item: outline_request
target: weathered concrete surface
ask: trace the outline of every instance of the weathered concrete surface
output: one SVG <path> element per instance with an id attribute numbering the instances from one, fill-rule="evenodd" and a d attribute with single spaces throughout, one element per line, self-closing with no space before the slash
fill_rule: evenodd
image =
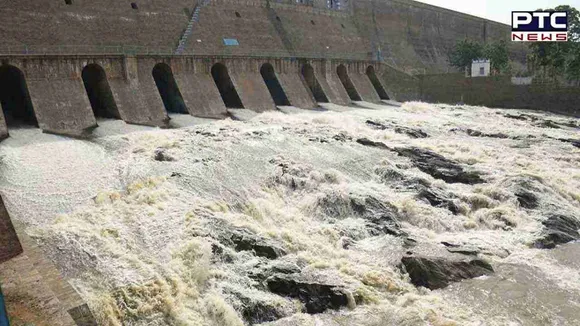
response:
<path id="1" fill-rule="evenodd" d="M 98 65 L 104 71 L 120 117 L 128 123 L 167 127 L 169 118 L 152 73 L 154 66 L 159 63 L 167 64 L 171 70 L 188 112 L 196 117 L 221 118 L 227 116 L 226 109 L 211 74 L 211 68 L 217 61 L 227 65 L 229 74 L 245 108 L 258 112 L 277 109 L 260 72 L 261 65 L 270 63 L 291 105 L 310 110 L 317 105 L 301 74 L 303 64 L 311 64 L 320 87 L 330 102 L 338 104 L 350 104 L 350 99 L 336 72 L 336 67 L 342 63 L 348 68 L 350 79 L 363 100 L 372 101 L 378 100 L 368 79 L 363 73 L 371 62 L 342 60 L 201 56 L 131 56 L 111 55 L 63 56 L 5 56 L 1 59 L 23 71 L 40 128 L 47 132 L 77 136 L 88 135 L 97 124 L 82 78 L 82 71 L 88 65 Z M 386 89 L 391 83 L 397 94 L 402 94 L 401 100 L 418 98 L 413 87 L 419 82 L 414 78 L 387 66 L 375 64 L 378 72 L 391 79 L 382 78 Z M 0 115 L 0 139 L 7 136 L 7 127 Z M 401 88 L 407 82 L 408 88 Z"/>
<path id="2" fill-rule="evenodd" d="M 199 22 L 195 24 L 191 35 L 187 41 L 186 51 L 191 51 L 195 53 L 212 55 L 219 54 L 262 54 L 266 51 L 271 53 L 288 54 L 284 44 L 279 34 L 269 18 L 265 1 L 248 0 L 243 2 L 239 1 L 210 1 L 208 5 L 201 8 Z M 222 38 L 232 38 L 238 40 L 239 46 L 225 46 Z"/>
<path id="3" fill-rule="evenodd" d="M 0 264 L 0 279 L 5 297 L 9 316 L 13 319 L 26 323 L 31 323 L 36 325 L 57 326 L 77 325 L 82 326 L 97 326 L 96 322 L 92 313 L 85 302 L 69 283 L 62 277 L 60 273 L 30 237 L 24 233 L 22 225 L 14 224 L 22 244 L 23 252 L 15 258 Z"/>
<path id="4" fill-rule="evenodd" d="M 95 319 L 87 305 L 73 288 L 62 277 L 54 265 L 48 260 L 30 237 L 23 232 L 24 227 L 11 219 L 2 199 L 0 196 L 0 280 L 9 315 L 11 319 L 25 324 L 44 325 L 50 326 L 55 325 L 80 325 L 87 326 L 96 325 Z"/>
<path id="5" fill-rule="evenodd" d="M 8 260 L 17 256 L 22 253 L 22 248 L 19 240 L 7 210 L 5 206 L 2 198 L 0 196 L 0 264 Z"/>
<path id="6" fill-rule="evenodd" d="M 212 118 L 223 118 L 227 116 L 226 108 L 217 89 L 211 73 L 211 64 L 207 60 L 190 58 L 172 59 L 172 69 L 177 83 L 185 103 L 191 115 L 199 117 Z"/>
<path id="7" fill-rule="evenodd" d="M 376 65 L 375 63 L 376 74 L 383 87 L 391 100 L 402 102 L 420 99 L 420 80 L 416 77 L 410 75 L 386 65 Z"/>
<path id="8" fill-rule="evenodd" d="M 127 122 L 139 124 L 165 126 L 169 119 L 160 94 L 152 74 L 153 69 L 156 64 L 162 62 L 166 62 L 171 66 L 171 62 L 167 62 L 162 59 L 154 57 L 138 57 L 129 71 L 130 71 L 129 80 L 131 93 L 133 94 L 133 99 L 137 104 L 140 112 L 144 112 L 145 116 L 141 116 L 136 110 L 135 115 L 131 115 L 131 120 Z"/>
<path id="9" fill-rule="evenodd" d="M 4 115 L 3 111 L 1 109 L 0 111 L 0 141 L 8 137 L 9 135 L 8 129 Z"/>
<path id="10" fill-rule="evenodd" d="M 293 0 L 213 0 L 201 9 L 198 23 L 194 24 L 192 35 L 188 38 L 185 52 L 210 55 L 261 55 L 278 56 L 292 54 L 299 58 L 302 52 L 329 58 L 347 58 L 367 60 L 380 54 L 386 62 L 406 72 L 444 72 L 448 70 L 447 51 L 457 41 L 466 38 L 483 42 L 509 38 L 510 26 L 409 0 L 354 0 L 341 2 L 341 8 L 329 9 L 325 0 L 298 3 Z M 64 1 L 20 0 L 5 3 L 0 10 L 0 17 L 3 23 L 0 29 L 4 46 L 20 46 L 23 54 L 26 44 L 31 52 L 36 47 L 62 45 L 61 53 L 88 53 L 89 49 L 107 50 L 103 46 L 134 46 L 137 51 L 146 52 L 145 47 L 162 47 L 166 54 L 175 49 L 197 2 L 188 0 L 161 1 L 151 0 L 137 2 L 139 10 L 131 9 L 130 3 L 111 0 L 73 1 L 73 5 L 66 5 Z M 525 63 L 526 45 L 509 42 L 512 58 Z M 239 42 L 239 46 L 224 46 L 223 38 L 236 38 Z"/>
<path id="11" fill-rule="evenodd" d="M 359 96 L 360 96 L 363 101 L 372 102 L 376 102 L 380 101 L 379 95 L 372 84 L 369 78 L 366 74 L 366 70 L 369 66 L 369 62 L 349 62 L 347 61 L 343 63 L 346 68 L 347 66 L 348 75 Z"/>
<path id="12" fill-rule="evenodd" d="M 92 129 L 98 126 L 80 76 L 74 79 L 62 79 L 28 78 L 27 80 L 31 98 L 38 121 L 39 126 L 43 131 L 58 134 L 77 136 L 81 136 L 89 134 Z"/>
<path id="13" fill-rule="evenodd" d="M 158 102 L 148 102 L 149 100 L 142 91 L 142 87 L 151 86 L 148 79 L 152 79 L 151 72 L 148 77 L 144 72 L 142 76 L 144 80 L 141 80 L 138 67 L 138 60 L 134 57 L 123 57 L 115 61 L 114 67 L 108 66 L 104 67 L 106 72 L 110 87 L 115 99 L 121 117 L 125 122 L 134 124 L 154 126 L 166 126 L 167 118 L 167 113 L 161 108 L 160 110 Z"/>
<path id="14" fill-rule="evenodd" d="M 330 103 L 341 104 L 348 104 L 350 101 L 346 101 L 338 95 L 336 90 L 329 85 L 327 78 L 327 73 L 326 60 L 308 60 L 301 63 L 304 64 L 309 64 L 312 66 L 315 77 L 322 90 Z M 307 88 L 310 94 L 312 92 Z"/>
<path id="15" fill-rule="evenodd" d="M 266 86 L 262 77 L 259 72 L 241 72 L 239 73 L 235 72 L 230 75 L 234 84 L 235 85 L 241 100 L 245 108 L 257 112 L 262 112 L 270 110 L 275 110 L 276 108 L 275 104 Z"/>
<path id="16" fill-rule="evenodd" d="M 302 80 L 299 72 L 295 70 L 296 71 L 291 71 L 277 74 L 278 79 L 288 98 L 291 105 L 304 109 L 311 109 L 317 107 L 317 104 L 309 91 L 305 86 Z"/>
<path id="17" fill-rule="evenodd" d="M 45 326 L 72 326 L 76 325 L 74 321 L 63 306 L 54 293 L 43 279 L 42 273 L 36 269 L 34 260 L 25 255 L 20 256 L 0 265 L 0 280 L 2 280 L 2 288 L 5 298 L 8 314 L 11 319 L 26 324 Z"/>
<path id="18" fill-rule="evenodd" d="M 574 116 L 580 116 L 580 108 L 578 104 L 580 97 L 580 87 L 563 86 L 552 82 L 527 85 L 516 85 L 512 84 L 509 76 L 502 76 L 471 78 L 465 78 L 463 74 L 446 74 L 444 75 L 426 75 L 421 77 L 421 99 L 425 101 L 454 104 L 462 102 L 472 105 L 480 105 L 492 107 L 500 107 L 524 109 L 539 109 Z"/>
<path id="19" fill-rule="evenodd" d="M 348 94 L 346 89 L 342 83 L 337 73 L 337 68 L 340 63 L 335 63 L 327 62 L 325 69 L 326 73 L 325 76 L 332 95 L 328 95 L 330 100 L 332 98 L 334 99 L 330 101 L 337 104 L 343 104 L 343 105 L 351 103 L 351 100 Z M 348 66 L 347 69 L 348 72 Z"/>
<path id="20" fill-rule="evenodd" d="M 350 78 L 362 100 L 369 102 L 379 102 L 380 100 L 379 96 L 373 86 L 368 77 L 364 72 L 362 73 L 356 71 L 349 74 Z"/>

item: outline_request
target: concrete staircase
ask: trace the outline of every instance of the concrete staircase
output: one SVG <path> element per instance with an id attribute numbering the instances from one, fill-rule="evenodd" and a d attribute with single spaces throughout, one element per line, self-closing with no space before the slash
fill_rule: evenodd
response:
<path id="1" fill-rule="evenodd" d="M 178 55 L 182 54 L 186 47 L 187 41 L 189 37 L 193 31 L 194 24 L 198 22 L 199 20 L 201 8 L 209 3 L 209 0 L 201 0 L 195 7 L 193 13 L 187 26 L 184 32 L 181 37 L 177 48 L 174 54 Z"/>

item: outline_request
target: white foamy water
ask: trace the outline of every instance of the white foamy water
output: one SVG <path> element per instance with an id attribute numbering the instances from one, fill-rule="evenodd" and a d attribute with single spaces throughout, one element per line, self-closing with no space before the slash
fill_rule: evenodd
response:
<path id="1" fill-rule="evenodd" d="M 550 250 L 532 249 L 532 244 L 539 236 L 546 211 L 556 208 L 580 219 L 580 149 L 556 139 L 580 138 L 578 128 L 564 126 L 579 120 L 545 113 L 526 113 L 562 124 L 559 129 L 541 127 L 535 122 L 503 117 L 519 111 L 411 103 L 398 107 L 359 102 L 356 108 L 325 104 L 326 112 L 285 108 L 284 112 L 269 112 L 254 116 L 241 112 L 244 121 L 208 121 L 177 117 L 175 123 L 186 128 L 167 130 L 130 126 L 118 121 L 101 121 L 96 137 L 88 141 L 43 134 L 33 129 L 14 130 L 0 146 L 0 190 L 13 218 L 25 223 L 27 230 L 84 297 L 103 325 L 244 325 L 243 310 L 259 301 L 278 307 L 284 316 L 268 325 L 579 325 L 580 280 L 577 243 Z M 364 221 L 345 208 L 350 199 L 370 196 L 392 204 L 400 211 L 403 230 L 424 246 L 440 249 L 442 240 L 476 247 L 497 272 L 493 275 L 461 282 L 437 291 L 415 288 L 397 266 L 406 250 L 400 237 L 370 234 Z M 271 263 L 268 259 L 225 247 L 224 260 L 212 253 L 213 240 L 227 229 L 244 229 L 281 246 L 288 253 L 275 261 L 299 266 L 308 278 L 339 285 L 360 299 L 358 305 L 314 315 L 304 314 L 298 302 L 266 292 L 247 274 Z M 363 137 L 395 147 L 413 146 L 429 149 L 482 173 L 486 182 L 478 185 L 448 184 L 418 170 L 409 160 L 387 150 L 362 146 L 355 141 Z M 427 184 L 454 194 L 460 211 L 458 215 L 416 199 L 414 191 L 402 188 L 400 180 L 422 180 Z M 541 186 L 539 209 L 522 210 L 510 188 L 513 179 L 532 178 Z M 366 120 L 420 129 L 431 137 L 414 139 L 393 129 L 371 129 Z M 488 134 L 503 133 L 513 138 L 503 139 L 470 136 L 453 128 L 472 129 Z M 346 237 L 355 241 L 347 250 L 342 247 Z M 154 160 L 162 152 L 163 160 Z"/>

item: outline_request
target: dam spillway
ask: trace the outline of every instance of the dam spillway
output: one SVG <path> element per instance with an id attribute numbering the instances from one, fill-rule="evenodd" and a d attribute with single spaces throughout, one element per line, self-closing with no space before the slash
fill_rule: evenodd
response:
<path id="1" fill-rule="evenodd" d="M 0 288 L 12 325 L 88 326 L 99 325 L 326 325 L 579 325 L 576 303 L 580 296 L 577 258 L 579 233 L 578 135 L 580 87 L 555 80 L 536 80 L 528 84 L 507 75 L 471 78 L 449 65 L 447 55 L 457 41 L 467 39 L 487 45 L 507 38 L 510 26 L 410 0 L 202 0 L 198 1 L 24 0 L 8 2 L 0 8 L 0 140 Z M 523 44 L 509 43 L 506 48 L 513 69 L 524 69 L 529 51 Z"/>

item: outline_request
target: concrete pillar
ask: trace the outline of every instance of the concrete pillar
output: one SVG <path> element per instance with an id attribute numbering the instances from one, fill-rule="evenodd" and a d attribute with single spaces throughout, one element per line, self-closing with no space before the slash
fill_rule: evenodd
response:
<path id="1" fill-rule="evenodd" d="M 361 73 L 357 71 L 349 72 L 349 76 L 357 91 L 363 101 L 372 102 L 379 102 L 380 100 L 379 96 L 367 75 L 365 73 Z"/>
<path id="2" fill-rule="evenodd" d="M 226 108 L 222 100 L 219 92 L 210 73 L 211 64 L 205 63 L 197 59 L 181 59 L 181 63 L 173 66 L 174 75 L 185 103 L 188 109 L 189 113 L 193 116 L 208 118 L 225 118 L 227 114 Z"/>
<path id="3" fill-rule="evenodd" d="M 151 61 L 139 60 L 134 57 L 125 57 L 123 60 L 124 78 L 114 78 L 109 79 L 110 88 L 114 95 L 121 118 L 128 123 L 152 126 L 167 126 L 168 121 L 168 117 L 163 105 L 162 101 L 152 76 L 152 70 L 154 65 Z"/>
<path id="4" fill-rule="evenodd" d="M 337 73 L 337 68 L 338 64 L 331 63 L 329 60 L 325 64 L 325 68 L 326 72 L 325 76 L 328 83 L 329 89 L 331 94 L 327 94 L 327 95 L 332 103 L 343 105 L 347 105 L 351 103 L 351 100 L 348 94 Z"/>
<path id="5" fill-rule="evenodd" d="M 0 196 L 0 263 L 2 263 L 17 256 L 23 252 L 23 250 L 7 210 L 5 206 L 2 198 Z"/>
<path id="6" fill-rule="evenodd" d="M 238 72 L 230 73 L 230 75 L 242 102 L 245 108 L 257 112 L 262 112 L 270 110 L 275 110 L 276 108 L 275 104 L 260 73 L 251 71 Z"/>
<path id="7" fill-rule="evenodd" d="M 0 141 L 4 140 L 5 139 L 9 136 L 8 128 L 6 122 L 3 111 L 1 110 L 0 111 Z M 0 104 L 0 109 L 1 109 L 1 105 Z"/>
<path id="8" fill-rule="evenodd" d="M 30 95 L 38 121 L 39 127 L 46 132 L 65 135 L 78 136 L 87 135 L 91 130 L 97 126 L 97 123 L 87 96 L 83 82 L 80 78 L 76 78 L 62 79 L 58 78 L 27 79 Z"/>

